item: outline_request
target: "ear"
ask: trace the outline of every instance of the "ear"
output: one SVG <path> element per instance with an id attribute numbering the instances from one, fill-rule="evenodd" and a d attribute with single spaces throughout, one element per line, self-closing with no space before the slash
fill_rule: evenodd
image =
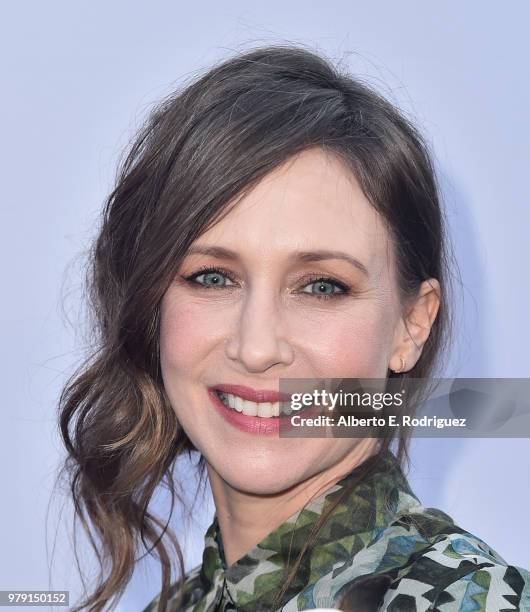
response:
<path id="1" fill-rule="evenodd" d="M 422 282 L 422 283 L 415 297 L 407 303 L 405 311 L 397 327 L 389 368 L 396 371 L 408 371 L 416 364 L 421 354 L 424 345 L 428 338 L 440 306 L 440 285 L 436 279 L 432 278 Z M 406 366 L 402 369 L 401 355 L 405 360 Z"/>

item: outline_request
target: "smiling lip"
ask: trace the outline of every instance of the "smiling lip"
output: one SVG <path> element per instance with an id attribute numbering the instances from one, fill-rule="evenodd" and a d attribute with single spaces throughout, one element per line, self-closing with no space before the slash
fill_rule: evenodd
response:
<path id="1" fill-rule="evenodd" d="M 227 407 L 221 400 L 216 391 L 221 389 L 216 387 L 214 388 L 209 388 L 208 392 L 214 406 L 217 411 L 229 424 L 243 432 L 260 435 L 274 435 L 279 433 L 280 425 L 280 418 L 283 422 L 289 419 L 289 416 L 275 417 L 264 417 L 244 415 L 244 414 Z M 223 391 L 227 393 L 232 393 L 232 391 Z"/>
<path id="2" fill-rule="evenodd" d="M 243 399 L 259 403 L 263 402 L 290 401 L 290 394 L 281 393 L 265 390 L 257 391 L 247 387 L 238 385 L 217 385 L 208 389 L 208 393 L 217 412 L 231 425 L 241 431 L 256 435 L 278 435 L 280 430 L 280 422 L 283 431 L 292 429 L 290 415 L 284 415 L 276 417 L 263 417 L 246 415 L 227 407 L 219 397 L 218 392 L 228 393 L 239 396 Z M 321 409 L 317 406 L 310 406 L 303 411 L 308 415 Z"/>
<path id="3" fill-rule="evenodd" d="M 212 390 L 219 391 L 241 397 L 242 399 L 258 403 L 284 401 L 290 401 L 291 397 L 291 394 L 285 393 L 281 393 L 271 390 L 256 390 L 242 385 L 220 384 L 209 388 Z"/>

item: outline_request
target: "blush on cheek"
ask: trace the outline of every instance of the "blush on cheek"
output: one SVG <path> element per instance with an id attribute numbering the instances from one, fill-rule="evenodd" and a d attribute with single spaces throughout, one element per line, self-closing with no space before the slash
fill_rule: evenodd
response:
<path id="1" fill-rule="evenodd" d="M 344 325 L 327 327 L 325 334 L 320 337 L 316 336 L 312 351 L 314 355 L 318 355 L 319 359 L 318 370 L 331 377 L 377 377 L 385 375 L 386 369 L 382 364 L 386 359 L 387 345 L 391 338 L 386 330 L 387 326 L 382 322 L 350 322 Z"/>
<path id="2" fill-rule="evenodd" d="M 196 366 L 208 355 L 226 324 L 226 315 L 223 320 L 222 313 L 218 314 L 209 306 L 203 306 L 187 299 L 183 295 L 167 294 L 164 299 L 161 306 L 160 335 L 160 342 L 161 360 L 179 367 L 187 367 Z"/>
<path id="3" fill-rule="evenodd" d="M 202 339 L 204 333 L 201 329 L 196 312 L 193 308 L 182 306 L 177 306 L 175 302 L 165 298 L 162 303 L 160 317 L 160 344 L 161 360 L 167 364 L 176 362 L 179 363 L 187 357 L 192 358 L 193 350 Z"/>

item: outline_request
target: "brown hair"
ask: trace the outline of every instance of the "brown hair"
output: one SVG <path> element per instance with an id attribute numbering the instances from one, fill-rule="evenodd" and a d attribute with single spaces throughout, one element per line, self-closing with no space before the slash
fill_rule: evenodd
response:
<path id="1" fill-rule="evenodd" d="M 389 377 L 430 377 L 449 335 L 448 251 L 433 166 L 423 138 L 401 112 L 367 85 L 335 68 L 329 61 L 304 47 L 283 45 L 256 49 L 230 58 L 163 100 L 151 113 L 120 166 L 116 184 L 105 205 L 100 230 L 92 248 L 87 277 L 89 296 L 95 323 L 95 350 L 81 369 L 65 384 L 59 407 L 60 428 L 68 455 L 65 464 L 77 516 L 89 535 L 101 567 L 95 588 L 76 609 L 99 610 L 119 599 L 131 577 L 140 543 L 161 561 L 162 585 L 159 610 L 165 609 L 170 591 L 172 560 L 178 558 L 182 586 L 183 561 L 177 540 L 168 525 L 149 512 L 149 502 L 161 482 L 170 490 L 172 507 L 182 496 L 172 473 L 177 456 L 195 450 L 179 423 L 164 391 L 159 362 L 159 305 L 191 243 L 230 210 L 227 202 L 236 202 L 264 176 L 293 155 L 316 145 L 346 161 L 370 202 L 386 222 L 394 242 L 403 301 L 415 294 L 424 279 L 437 278 L 441 288 L 439 313 L 417 363 L 407 374 L 388 373 Z M 287 591 L 303 554 L 311 547 L 311 538 L 291 568 L 278 602 Z M 397 439 L 397 458 L 402 463 L 408 458 L 406 434 Z M 382 450 L 389 448 L 392 438 L 383 440 Z M 316 534 L 327 515 L 314 526 Z"/>

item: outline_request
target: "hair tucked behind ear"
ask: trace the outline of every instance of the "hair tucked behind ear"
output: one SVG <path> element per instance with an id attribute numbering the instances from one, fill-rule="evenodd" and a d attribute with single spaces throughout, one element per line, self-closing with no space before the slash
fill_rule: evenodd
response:
<path id="1" fill-rule="evenodd" d="M 115 188 L 109 196 L 103 212 L 100 230 L 89 259 L 88 287 L 94 318 L 94 353 L 63 389 L 59 410 L 60 429 L 68 455 L 64 467 L 68 476 L 77 517 L 89 535 L 101 567 L 95 588 L 76 609 L 99 610 L 116 602 L 130 579 L 139 553 L 145 549 L 159 558 L 163 570 L 159 610 L 164 610 L 169 597 L 178 592 L 178 583 L 170 587 L 173 560 L 178 559 L 182 579 L 183 561 L 176 537 L 165 523 L 149 512 L 149 503 L 157 486 L 163 482 L 170 489 L 172 504 L 182 502 L 181 490 L 172 477 L 176 457 L 193 449 L 165 394 L 159 364 L 159 305 L 191 243 L 230 210 L 257 182 L 289 158 L 310 147 L 320 147 L 348 165 L 367 198 L 388 225 L 394 243 L 402 302 L 414 296 L 424 279 L 436 278 L 440 285 L 440 308 L 416 366 L 405 374 L 388 373 L 389 377 L 430 377 L 449 338 L 449 271 L 444 226 L 433 167 L 426 145 L 413 125 L 391 104 L 366 85 L 334 68 L 325 58 L 299 46 L 273 46 L 253 50 L 224 61 L 162 101 L 149 116 L 120 167 Z M 406 460 L 408 439 L 402 432 L 397 453 L 400 463 Z M 301 558 L 290 567 L 279 600 L 288 590 Z M 315 534 L 326 519 L 325 515 L 315 527 Z M 393 441 L 385 438 L 383 450 Z M 311 548 L 311 539 L 301 555 Z"/>

